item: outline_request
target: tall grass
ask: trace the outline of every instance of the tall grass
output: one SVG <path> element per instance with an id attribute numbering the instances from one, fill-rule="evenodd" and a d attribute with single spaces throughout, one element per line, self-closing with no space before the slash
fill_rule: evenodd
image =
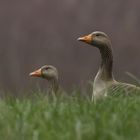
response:
<path id="1" fill-rule="evenodd" d="M 88 99 L 90 98 L 85 98 L 85 96 L 81 96 L 77 93 L 79 95 L 68 96 L 64 94 L 55 98 L 39 94 L 29 98 L 26 97 L 21 99 L 13 98 L 8 98 L 0 100 L 0 140 L 126 140 L 140 140 L 140 97 L 120 98 L 107 98 L 95 104 Z"/>

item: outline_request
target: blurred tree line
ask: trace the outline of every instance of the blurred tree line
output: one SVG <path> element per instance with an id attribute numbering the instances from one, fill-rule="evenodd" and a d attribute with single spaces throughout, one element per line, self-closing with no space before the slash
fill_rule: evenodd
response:
<path id="1" fill-rule="evenodd" d="M 29 73 L 39 67 L 46 64 L 51 64 L 57 67 L 59 71 L 60 79 L 62 86 L 67 89 L 75 85 L 84 85 L 84 83 L 90 79 L 93 79 L 97 71 L 100 60 L 100 56 L 98 50 L 91 47 L 83 43 L 75 41 L 79 36 L 87 34 L 96 30 L 104 31 L 110 36 L 113 45 L 114 59 L 115 64 L 114 68 L 115 78 L 122 80 L 131 80 L 125 74 L 126 70 L 140 77 L 140 65 L 139 61 L 140 57 L 139 53 L 140 49 L 139 41 L 140 37 L 140 32 L 139 28 L 140 22 L 140 13 L 139 15 L 140 4 L 140 0 L 114 0 L 116 1 L 108 0 L 109 1 L 101 0 L 44 0 L 1 0 L 0 3 L 0 65 L 1 63 L 0 72 L 0 88 L 3 89 L 16 91 L 21 90 L 28 90 L 34 88 L 39 84 L 42 88 L 46 88 L 47 82 L 41 79 L 37 79 L 29 77 Z"/>

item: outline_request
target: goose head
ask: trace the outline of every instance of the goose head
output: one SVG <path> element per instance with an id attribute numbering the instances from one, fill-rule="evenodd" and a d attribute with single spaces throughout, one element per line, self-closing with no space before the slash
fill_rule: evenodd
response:
<path id="1" fill-rule="evenodd" d="M 111 46 L 111 42 L 108 36 L 106 36 L 108 35 L 103 32 L 99 31 L 96 31 L 88 35 L 81 37 L 78 38 L 78 41 L 81 41 L 96 47 L 100 49 L 103 49 L 101 48 L 108 46 L 106 47 L 110 47 Z"/>
<path id="2" fill-rule="evenodd" d="M 54 66 L 48 65 L 46 65 L 42 67 L 37 70 L 34 71 L 29 74 L 31 76 L 36 77 L 40 77 L 48 80 L 48 81 L 56 79 L 55 80 L 59 79 L 58 78 L 58 74 L 57 70 Z"/>

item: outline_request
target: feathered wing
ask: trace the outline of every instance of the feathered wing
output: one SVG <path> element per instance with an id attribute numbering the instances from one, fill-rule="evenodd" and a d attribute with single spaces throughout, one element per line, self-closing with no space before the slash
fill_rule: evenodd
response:
<path id="1" fill-rule="evenodd" d="M 112 83 L 107 89 L 108 95 L 115 96 L 129 96 L 140 95 L 140 87 L 137 87 L 137 86 L 125 83 L 115 82 L 116 83 Z"/>

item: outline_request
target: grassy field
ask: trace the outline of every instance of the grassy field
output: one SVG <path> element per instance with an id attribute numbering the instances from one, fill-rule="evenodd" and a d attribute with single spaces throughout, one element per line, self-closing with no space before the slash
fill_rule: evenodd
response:
<path id="1" fill-rule="evenodd" d="M 140 97 L 122 98 L 109 98 L 101 101 L 95 104 L 83 96 L 76 95 L 72 96 L 62 96 L 55 99 L 43 95 L 41 96 L 35 96 L 27 98 L 26 97 L 21 99 L 11 98 L 1 99 L 0 104 L 0 140 L 140 140 Z"/>

